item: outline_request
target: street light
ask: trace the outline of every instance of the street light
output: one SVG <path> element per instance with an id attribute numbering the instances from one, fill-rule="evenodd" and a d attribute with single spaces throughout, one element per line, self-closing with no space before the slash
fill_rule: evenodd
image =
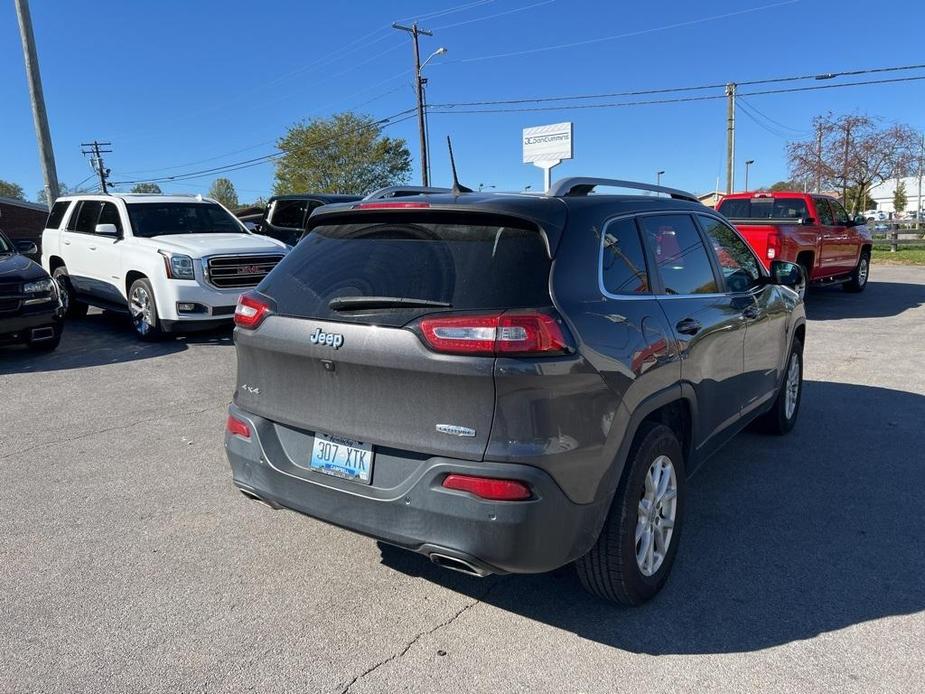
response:
<path id="1" fill-rule="evenodd" d="M 427 83 L 427 79 L 422 77 L 421 73 L 424 67 L 435 57 L 439 55 L 444 55 L 449 51 L 444 47 L 440 47 L 423 61 L 417 71 L 417 76 L 423 116 L 424 134 L 426 153 L 426 170 L 427 180 L 425 185 L 429 185 L 430 181 L 430 163 L 429 140 L 429 126 L 427 120 L 426 100 L 424 88 Z"/>
<path id="2" fill-rule="evenodd" d="M 748 192 L 749 167 L 756 162 L 754 160 L 745 160 L 745 192 Z"/>
<path id="3" fill-rule="evenodd" d="M 657 185 L 660 185 L 660 179 L 662 175 L 666 173 L 664 170 L 659 170 L 661 171 L 657 171 Z"/>

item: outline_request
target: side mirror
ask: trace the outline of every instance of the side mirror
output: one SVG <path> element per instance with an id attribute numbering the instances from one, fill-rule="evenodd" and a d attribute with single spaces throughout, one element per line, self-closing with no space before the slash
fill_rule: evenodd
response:
<path id="1" fill-rule="evenodd" d="M 801 266 L 797 264 L 785 261 L 777 260 L 773 260 L 770 267 L 771 280 L 773 284 L 784 286 L 796 290 L 805 283 L 805 278 Z"/>
<path id="2" fill-rule="evenodd" d="M 861 226 L 867 224 L 867 218 L 863 215 L 856 215 L 853 220 L 853 226 Z"/>
<path id="3" fill-rule="evenodd" d="M 38 247 L 34 242 L 27 240 L 19 240 L 15 242 L 15 246 L 18 252 L 23 255 L 38 255 Z"/>
<path id="4" fill-rule="evenodd" d="M 102 224 L 97 224 L 95 228 L 95 233 L 99 235 L 105 236 L 118 237 L 119 233 L 117 228 L 114 224 L 110 223 L 104 223 Z"/>
<path id="5" fill-rule="evenodd" d="M 805 217 L 800 220 L 801 225 L 813 225 L 817 222 L 816 221 L 814 217 Z"/>

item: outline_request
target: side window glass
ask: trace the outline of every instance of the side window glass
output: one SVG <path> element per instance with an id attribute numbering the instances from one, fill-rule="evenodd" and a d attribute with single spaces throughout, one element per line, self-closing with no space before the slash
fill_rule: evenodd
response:
<path id="1" fill-rule="evenodd" d="M 279 200 L 275 201 L 271 219 L 271 223 L 275 226 L 300 229 L 303 227 L 307 202 L 306 200 Z"/>
<path id="2" fill-rule="evenodd" d="M 607 224 L 604 229 L 602 242 L 601 265 L 601 276 L 604 289 L 609 294 L 620 295 L 650 293 L 651 289 L 645 263 L 645 258 L 636 224 L 633 219 L 622 219 Z"/>
<path id="3" fill-rule="evenodd" d="M 745 242 L 737 235 L 735 231 L 715 218 L 703 215 L 698 215 L 701 225 L 712 244 L 718 260 L 725 281 L 727 292 L 742 292 L 748 290 L 761 276 L 757 260 Z"/>
<path id="4" fill-rule="evenodd" d="M 122 225 L 120 215 L 118 209 L 115 204 L 108 202 L 104 202 L 102 208 L 97 224 L 111 224 L 115 225 L 120 235 L 123 233 Z"/>
<path id="5" fill-rule="evenodd" d="M 52 229 L 58 229 L 70 204 L 70 201 L 59 201 L 54 204 L 46 224 L 45 228 Z"/>
<path id="6" fill-rule="evenodd" d="M 655 257 L 657 271 L 667 294 L 694 294 L 715 293 L 719 291 L 707 251 L 691 216 L 680 215 L 657 215 L 640 217 L 639 221 Z"/>
<path id="7" fill-rule="evenodd" d="M 828 200 L 823 199 L 815 199 L 815 203 L 819 217 L 818 223 L 825 226 L 830 226 L 834 225 L 834 217 Z"/>
<path id="8" fill-rule="evenodd" d="M 76 215 L 72 215 L 72 221 L 69 225 L 70 229 L 83 233 L 94 233 L 95 229 L 102 205 L 100 201 L 82 201 Z"/>
<path id="9" fill-rule="evenodd" d="M 849 219 L 847 213 L 844 208 L 838 201 L 830 200 L 829 202 L 832 208 L 835 224 L 842 226 L 845 226 L 849 223 Z"/>

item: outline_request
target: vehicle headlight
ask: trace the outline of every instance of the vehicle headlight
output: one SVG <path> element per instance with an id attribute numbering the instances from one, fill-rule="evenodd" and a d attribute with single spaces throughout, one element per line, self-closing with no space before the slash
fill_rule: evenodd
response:
<path id="1" fill-rule="evenodd" d="M 165 260 L 165 265 L 168 278 L 191 280 L 195 279 L 193 261 L 190 256 L 175 254 L 170 254 L 163 251 L 159 251 Z"/>
<path id="2" fill-rule="evenodd" d="M 27 294 L 50 293 L 54 290 L 54 280 L 49 278 L 26 283 L 23 286 L 23 292 Z"/>

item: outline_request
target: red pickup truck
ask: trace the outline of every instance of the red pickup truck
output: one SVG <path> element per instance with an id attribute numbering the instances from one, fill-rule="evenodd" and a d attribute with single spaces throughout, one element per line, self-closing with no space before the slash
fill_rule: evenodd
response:
<path id="1" fill-rule="evenodd" d="M 841 283 L 847 291 L 861 292 L 867 284 L 872 243 L 871 236 L 863 221 L 850 219 L 843 206 L 832 197 L 796 192 L 760 192 L 756 193 L 738 193 L 725 196 L 716 209 L 732 222 L 759 256 L 767 268 L 774 259 L 797 263 L 802 266 L 808 281 L 817 284 Z"/>

